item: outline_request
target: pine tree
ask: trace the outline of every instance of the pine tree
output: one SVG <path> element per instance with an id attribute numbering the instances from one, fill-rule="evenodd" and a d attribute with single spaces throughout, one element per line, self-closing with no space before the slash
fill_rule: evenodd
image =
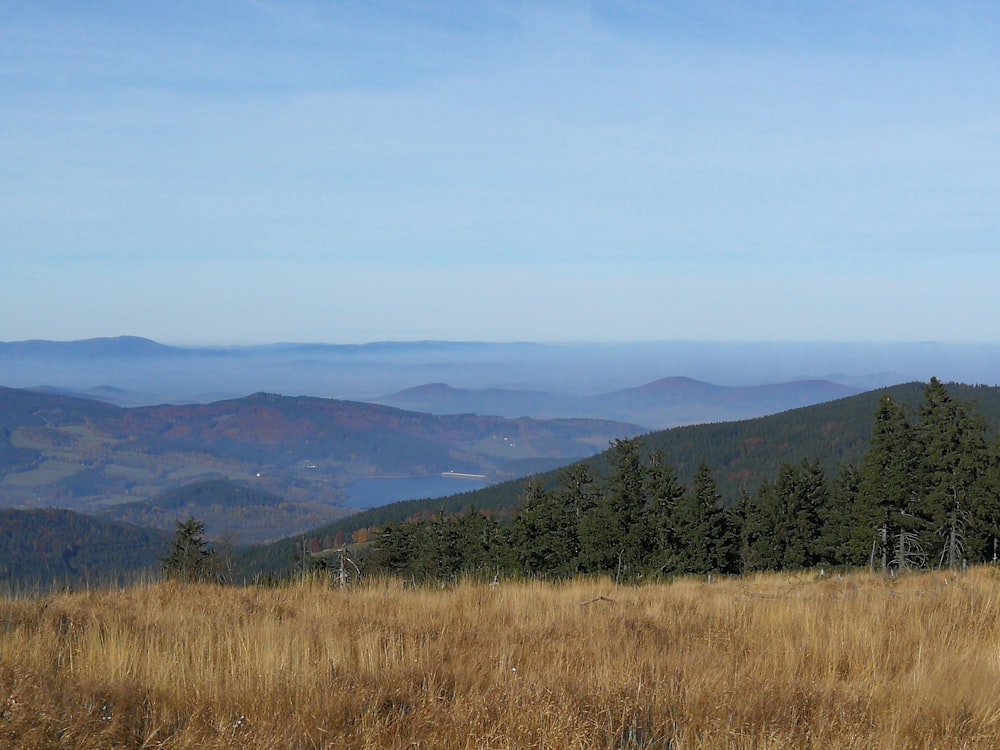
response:
<path id="1" fill-rule="evenodd" d="M 534 480 L 526 483 L 521 506 L 511 524 L 508 537 L 515 569 L 520 573 L 526 575 L 561 576 L 572 574 L 576 570 L 578 553 L 577 530 L 572 511 L 564 505 L 558 493 L 545 492 Z"/>
<path id="2" fill-rule="evenodd" d="M 888 568 L 893 556 L 894 540 L 900 538 L 902 534 L 915 533 L 924 525 L 916 510 L 920 482 L 920 461 L 919 446 L 913 436 L 911 426 L 902 408 L 887 395 L 881 399 L 875 420 L 870 448 L 861 461 L 858 495 L 852 525 L 851 546 L 868 550 L 870 564 L 883 570 Z"/>
<path id="3" fill-rule="evenodd" d="M 742 569 L 746 571 L 775 570 L 780 569 L 784 551 L 776 541 L 780 519 L 780 500 L 777 490 L 771 483 L 763 482 L 753 498 L 747 492 L 741 502 L 741 557 Z"/>
<path id="4" fill-rule="evenodd" d="M 648 520 L 651 548 L 648 568 L 653 572 L 674 572 L 680 545 L 677 532 L 674 525 L 677 505 L 685 493 L 684 487 L 680 484 L 675 469 L 663 459 L 662 451 L 655 451 L 650 458 L 649 468 L 646 475 L 646 494 L 649 499 Z"/>
<path id="5" fill-rule="evenodd" d="M 845 565 L 858 566 L 868 564 L 871 548 L 870 539 L 862 546 L 853 545 L 851 524 L 858 493 L 858 488 L 860 479 L 858 469 L 851 463 L 843 465 L 833 483 L 826 506 L 821 511 L 821 528 L 817 544 L 817 555 L 820 562 L 832 565 Z"/>
<path id="6" fill-rule="evenodd" d="M 696 473 L 692 490 L 684 495 L 676 506 L 675 524 L 680 544 L 677 571 L 686 573 L 737 572 L 737 545 L 732 524 L 721 504 L 721 498 L 709 466 L 703 462 Z"/>
<path id="7" fill-rule="evenodd" d="M 613 441 L 609 457 L 612 467 L 612 473 L 593 507 L 583 516 L 580 526 L 580 565 L 585 572 L 613 574 L 618 580 L 623 576 L 635 577 L 644 570 L 648 554 L 648 526 L 646 516 L 645 481 L 640 455 L 640 444 L 637 439 Z"/>
<path id="8" fill-rule="evenodd" d="M 938 561 L 950 567 L 958 567 L 964 559 L 965 540 L 976 504 L 980 501 L 977 491 L 988 465 L 985 421 L 966 404 L 953 399 L 940 381 L 933 377 L 925 390 L 917 433 L 923 465 L 919 512 L 928 524 L 922 538 L 929 552 L 932 547 Z"/>
<path id="9" fill-rule="evenodd" d="M 162 560 L 162 569 L 165 577 L 186 582 L 204 582 L 221 580 L 221 572 L 215 553 L 208 545 L 204 538 L 205 528 L 204 523 L 191 517 L 184 521 L 177 521 L 175 535 L 170 554 Z"/>

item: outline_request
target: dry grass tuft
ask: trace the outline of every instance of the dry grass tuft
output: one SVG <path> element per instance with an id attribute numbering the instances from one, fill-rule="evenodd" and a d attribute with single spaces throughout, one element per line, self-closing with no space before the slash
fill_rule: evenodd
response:
<path id="1" fill-rule="evenodd" d="M 41 599 L 0 600 L 0 748 L 376 748 L 996 748 L 1000 744 L 1000 582 L 994 569 L 982 568 L 963 575 L 935 573 L 894 580 L 862 574 L 833 579 L 772 575 L 710 583 L 693 580 L 636 588 L 616 588 L 607 581 L 584 580 L 563 584 L 460 585 L 443 590 L 410 589 L 386 580 L 344 593 L 314 581 L 274 591 L 165 583 L 122 590 L 59 595 Z"/>

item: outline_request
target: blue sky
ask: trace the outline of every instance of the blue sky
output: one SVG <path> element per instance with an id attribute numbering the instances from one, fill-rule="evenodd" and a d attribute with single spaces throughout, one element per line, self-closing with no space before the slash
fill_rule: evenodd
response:
<path id="1" fill-rule="evenodd" d="M 473 3 L 222 0 L 218 2 L 0 2 L 0 340 L 136 334 L 180 344 L 304 341 L 353 342 L 389 339 L 831 341 L 996 341 L 1000 266 L 1000 7 L 990 2 L 491 2 Z"/>

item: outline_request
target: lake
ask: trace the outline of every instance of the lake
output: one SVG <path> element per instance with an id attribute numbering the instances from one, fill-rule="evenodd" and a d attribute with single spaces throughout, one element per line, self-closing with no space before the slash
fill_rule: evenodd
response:
<path id="1" fill-rule="evenodd" d="M 477 479 L 436 476 L 413 478 L 379 478 L 355 480 L 348 489 L 349 496 L 345 506 L 360 510 L 364 510 L 404 500 L 445 497 L 451 495 L 477 490 L 488 486 L 489 482 Z"/>

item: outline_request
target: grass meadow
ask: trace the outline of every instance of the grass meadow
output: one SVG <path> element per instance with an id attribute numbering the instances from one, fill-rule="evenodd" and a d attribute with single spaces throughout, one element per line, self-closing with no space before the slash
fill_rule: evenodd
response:
<path id="1" fill-rule="evenodd" d="M 981 567 L 962 574 L 938 572 L 893 579 L 867 574 L 828 577 L 773 575 L 716 581 L 685 579 L 667 584 L 620 588 L 605 580 L 454 585 L 441 589 L 407 587 L 387 579 L 342 592 L 317 579 L 272 589 L 154 583 L 124 589 L 0 599 L 0 748 L 765 748 L 995 748 L 1000 746 L 1000 573 Z"/>

